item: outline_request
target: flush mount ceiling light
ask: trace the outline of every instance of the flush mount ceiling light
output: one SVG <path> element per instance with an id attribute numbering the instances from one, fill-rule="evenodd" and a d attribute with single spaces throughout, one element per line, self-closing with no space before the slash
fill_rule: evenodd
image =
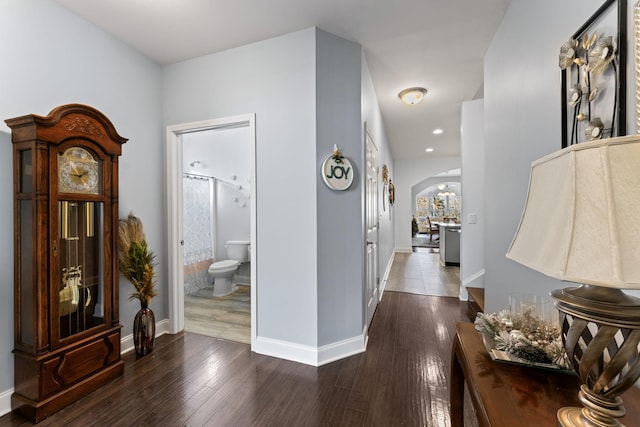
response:
<path id="1" fill-rule="evenodd" d="M 434 148 L 428 147 L 430 148 L 426 148 L 425 151 L 428 152 L 433 152 L 434 150 Z"/>
<path id="2" fill-rule="evenodd" d="M 427 92 L 427 89 L 420 87 L 412 87 L 401 91 L 398 95 L 402 102 L 408 105 L 412 105 L 416 104 L 421 101 L 424 96 Z"/>
<path id="3" fill-rule="evenodd" d="M 443 129 L 439 128 L 437 128 L 432 131 L 432 132 L 434 135 L 438 135 L 443 133 Z"/>

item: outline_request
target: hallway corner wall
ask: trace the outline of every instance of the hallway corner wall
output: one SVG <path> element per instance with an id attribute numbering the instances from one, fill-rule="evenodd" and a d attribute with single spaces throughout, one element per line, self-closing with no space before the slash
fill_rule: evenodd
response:
<path id="1" fill-rule="evenodd" d="M 484 99 L 473 100 L 462 103 L 461 150 L 461 156 L 462 172 L 461 177 L 462 199 L 462 210 L 461 221 L 462 225 L 461 244 L 461 262 L 460 269 L 461 283 L 465 286 L 484 287 L 485 197 L 485 165 L 484 158 L 485 152 L 484 129 Z"/>
<path id="2" fill-rule="evenodd" d="M 316 28 L 316 160 L 317 226 L 318 286 L 318 347 L 361 336 L 362 332 L 363 236 L 361 207 L 363 182 L 359 178 L 363 169 L 361 152 L 363 143 L 360 136 L 361 122 L 361 46 Z M 340 191 L 329 189 L 322 179 L 321 166 L 325 159 L 333 153 L 334 144 L 338 145 L 344 156 L 348 158 L 352 166 L 353 182 L 348 190 Z"/>

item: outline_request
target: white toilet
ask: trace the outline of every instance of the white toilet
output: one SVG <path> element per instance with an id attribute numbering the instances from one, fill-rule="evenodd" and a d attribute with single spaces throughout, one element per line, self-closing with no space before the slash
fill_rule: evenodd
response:
<path id="1" fill-rule="evenodd" d="M 213 263 L 208 270 L 209 275 L 214 281 L 213 296 L 224 296 L 230 294 L 236 290 L 238 286 L 232 281 L 233 277 L 241 263 L 248 262 L 250 253 L 250 241 L 227 241 L 226 246 L 227 256 L 229 259 Z"/>

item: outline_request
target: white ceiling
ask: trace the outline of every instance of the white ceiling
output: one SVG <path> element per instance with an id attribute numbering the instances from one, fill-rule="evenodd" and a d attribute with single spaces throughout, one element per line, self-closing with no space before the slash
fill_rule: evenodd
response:
<path id="1" fill-rule="evenodd" d="M 422 158 L 432 156 L 458 156 L 460 152 L 460 122 L 461 102 L 474 99 L 482 91 L 484 54 L 511 0 L 55 0 L 61 4 L 161 64 L 167 64 L 232 48 L 314 26 L 362 45 L 378 98 L 394 159 Z M 420 104 L 408 107 L 400 102 L 397 95 L 400 90 L 413 86 L 424 86 L 429 92 Z M 433 135 L 432 130 L 439 127 L 445 130 L 442 135 Z M 427 147 L 435 148 L 434 153 L 424 153 Z"/>

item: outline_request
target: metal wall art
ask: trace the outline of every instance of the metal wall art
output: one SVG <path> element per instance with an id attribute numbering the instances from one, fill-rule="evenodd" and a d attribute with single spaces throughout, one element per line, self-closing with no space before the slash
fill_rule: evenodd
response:
<path id="1" fill-rule="evenodd" d="M 383 207 L 383 211 L 386 211 L 386 207 L 388 195 L 389 173 L 387 165 L 386 164 L 382 166 L 382 174 L 383 188 L 382 201 Z"/>
<path id="2" fill-rule="evenodd" d="M 626 18 L 627 0 L 607 0 L 573 35 L 560 49 L 559 63 L 562 73 L 562 147 L 582 142 L 608 137 L 621 136 L 626 134 Z"/>

